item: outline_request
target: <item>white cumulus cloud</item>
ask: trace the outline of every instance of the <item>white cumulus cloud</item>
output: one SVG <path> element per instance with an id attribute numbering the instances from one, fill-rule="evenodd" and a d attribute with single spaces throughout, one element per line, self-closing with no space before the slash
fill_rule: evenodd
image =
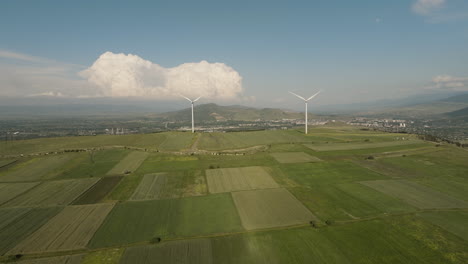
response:
<path id="1" fill-rule="evenodd" d="M 449 90 L 457 90 L 463 91 L 468 89 L 468 77 L 456 77 L 448 75 L 439 75 L 432 78 L 432 82 L 433 84 L 430 88 L 444 89 Z"/>
<path id="2" fill-rule="evenodd" d="M 129 54 L 117 54 L 110 52 L 105 52 L 88 68 L 80 72 L 80 75 L 97 88 L 97 95 L 112 97 L 126 97 L 130 96 L 141 97 L 149 97 L 159 99 L 172 98 L 181 94 L 186 96 L 193 97 L 202 96 L 206 98 L 219 99 L 235 99 L 241 97 L 243 91 L 242 82 L 242 78 L 239 73 L 229 66 L 223 63 L 211 63 L 204 61 L 193 63 L 185 63 L 172 68 L 166 68 L 135 55 Z"/>
<path id="3" fill-rule="evenodd" d="M 427 15 L 431 14 L 434 11 L 439 9 L 444 5 L 446 1 L 444 0 L 418 0 L 413 4 L 412 9 L 415 13 L 422 15 Z"/>

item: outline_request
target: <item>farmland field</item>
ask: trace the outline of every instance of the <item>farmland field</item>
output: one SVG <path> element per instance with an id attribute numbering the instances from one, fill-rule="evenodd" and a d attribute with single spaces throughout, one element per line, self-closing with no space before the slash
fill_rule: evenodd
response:
<path id="1" fill-rule="evenodd" d="M 418 144 L 422 142 L 418 140 L 403 140 L 399 141 L 390 141 L 386 142 L 368 143 L 343 143 L 321 144 L 307 144 L 305 145 L 313 150 L 318 151 L 327 151 L 348 150 L 361 149 L 376 148 L 389 147 L 394 146 L 407 145 Z"/>
<path id="2" fill-rule="evenodd" d="M 207 183 L 210 193 L 217 193 L 234 191 L 258 189 L 273 188 L 277 188 L 278 184 L 274 181 L 265 169 L 261 167 L 243 167 L 239 168 L 213 169 L 206 170 Z"/>
<path id="3" fill-rule="evenodd" d="M 27 191 L 35 186 L 39 184 L 39 182 L 30 182 L 26 183 L 0 183 L 0 205 L 10 200 Z"/>
<path id="4" fill-rule="evenodd" d="M 90 179 L 69 180 L 51 181 L 42 183 L 25 193 L 9 201 L 3 205 L 4 207 L 23 206 L 38 206 L 61 205 L 66 205 L 70 203 L 96 183 L 99 179 L 88 178 Z"/>
<path id="5" fill-rule="evenodd" d="M 17 246 L 10 250 L 9 254 L 27 253 L 56 251 L 62 251 L 85 248 L 88 242 L 112 208 L 114 204 L 97 204 L 95 205 L 90 205 L 70 206 L 65 208 L 58 214 Z"/>
<path id="6" fill-rule="evenodd" d="M 0 181 L 5 182 L 30 181 L 34 181 L 46 179 L 50 179 L 55 177 L 61 173 L 62 166 L 71 160 L 77 157 L 77 155 L 71 154 L 64 154 L 62 155 L 55 155 L 47 157 L 35 158 L 23 163 L 19 163 L 4 172 L 0 173 Z"/>
<path id="7" fill-rule="evenodd" d="M 186 240 L 170 242 L 164 244 L 160 246 L 152 246 L 154 245 L 128 248 L 125 252 L 120 263 L 125 264 L 139 263 L 143 264 L 148 263 L 152 263 L 156 260 L 161 263 L 178 263 L 182 264 L 186 263 L 201 264 L 208 264 L 213 263 L 212 258 L 212 251 L 210 239 L 196 239 L 192 240 Z"/>
<path id="8" fill-rule="evenodd" d="M 1 169 L 9 165 L 13 164 L 19 160 L 16 159 L 7 159 L 3 160 L 0 160 L 0 169 Z"/>
<path id="9" fill-rule="evenodd" d="M 321 161 L 321 160 L 313 156 L 308 155 L 307 153 L 301 152 L 279 152 L 277 153 L 271 153 L 272 156 L 280 163 L 298 163 L 313 162 L 317 162 Z"/>
<path id="10" fill-rule="evenodd" d="M 0 255 L 4 254 L 22 240 L 35 231 L 48 221 L 51 218 L 57 214 L 62 209 L 57 207 L 51 207 L 47 208 L 14 208 L 0 209 Z"/>
<path id="11" fill-rule="evenodd" d="M 75 200 L 74 200 L 73 204 L 77 205 L 84 204 L 91 204 L 100 202 L 122 179 L 122 176 L 110 176 L 101 178 L 98 182 L 91 187 Z"/>
<path id="12" fill-rule="evenodd" d="M 316 217 L 293 196 L 286 189 L 279 189 L 257 190 L 236 192 L 232 193 L 233 198 L 242 220 L 242 225 L 248 230 L 284 226 L 294 225 L 307 223 L 312 220 L 316 220 Z"/>
<path id="13" fill-rule="evenodd" d="M 363 184 L 389 195 L 403 200 L 409 204 L 421 209 L 438 208 L 467 208 L 468 204 L 467 202 L 457 199 L 424 186 L 416 183 L 405 180 L 379 180 L 375 181 L 368 181 L 360 182 Z"/>
<path id="14" fill-rule="evenodd" d="M 135 151 L 130 153 L 117 164 L 110 170 L 107 173 L 107 175 L 116 175 L 125 174 L 127 171 L 132 172 L 138 169 L 145 159 L 148 157 L 149 153 L 145 152 Z"/>
<path id="15" fill-rule="evenodd" d="M 164 239 L 168 237 L 180 237 L 239 231 L 242 230 L 240 220 L 230 194 L 218 194 L 214 195 L 176 199 L 129 202 L 118 204 L 111 212 L 90 243 L 91 247 L 96 248 L 106 246 L 119 245 L 123 245 L 137 242 L 148 241 L 155 237 L 160 237 Z"/>
<path id="16" fill-rule="evenodd" d="M 297 130 L 287 130 L 220 133 L 199 133 L 169 132 L 141 135 L 52 138 L 15 141 L 0 150 L 1 160 L 19 160 L 0 169 L 0 262 L 37 263 L 253 263 L 460 263 L 468 263 L 468 237 L 466 226 L 468 219 L 468 150 L 441 142 L 437 144 L 416 139 L 415 135 L 381 132 L 338 124 L 311 127 L 308 136 Z"/>

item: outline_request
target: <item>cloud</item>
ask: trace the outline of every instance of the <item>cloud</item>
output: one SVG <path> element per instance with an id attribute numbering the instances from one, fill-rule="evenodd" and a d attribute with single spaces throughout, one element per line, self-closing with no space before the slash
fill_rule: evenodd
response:
<path id="1" fill-rule="evenodd" d="M 45 61 L 45 59 L 24 54 L 13 52 L 12 51 L 0 50 L 0 58 L 11 59 L 24 61 L 33 62 L 41 62 Z"/>
<path id="2" fill-rule="evenodd" d="M 441 89 L 459 91 L 464 91 L 468 90 L 468 77 L 456 77 L 448 75 L 439 75 L 432 78 L 432 85 L 427 88 L 434 89 Z"/>
<path id="3" fill-rule="evenodd" d="M 162 99 L 174 98 L 180 94 L 191 97 L 203 96 L 204 98 L 219 99 L 223 99 L 227 100 L 241 98 L 243 90 L 242 83 L 242 78 L 239 73 L 229 66 L 223 63 L 210 63 L 206 61 L 202 61 L 197 63 L 185 63 L 172 68 L 165 68 L 159 65 L 135 55 L 129 54 L 117 54 L 110 52 L 105 52 L 88 68 L 78 73 L 84 78 L 88 80 L 88 82 L 96 87 L 96 93 L 101 96 L 114 97 L 126 97 L 130 96 L 139 97 L 148 97 Z"/>
<path id="4" fill-rule="evenodd" d="M 429 15 L 433 12 L 441 8 L 442 8 L 446 1 L 444 0 L 418 0 L 413 4 L 412 9 L 414 13 L 421 15 Z"/>

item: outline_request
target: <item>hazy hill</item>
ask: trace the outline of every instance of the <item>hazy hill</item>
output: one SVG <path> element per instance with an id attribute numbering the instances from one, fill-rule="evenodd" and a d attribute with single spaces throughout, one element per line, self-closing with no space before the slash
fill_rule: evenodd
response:
<path id="1" fill-rule="evenodd" d="M 462 120 L 468 122 L 468 107 L 466 107 L 459 110 L 454 111 L 444 114 L 449 118 L 458 120 Z"/>
<path id="2" fill-rule="evenodd" d="M 218 121 L 235 120 L 239 121 L 242 120 L 246 121 L 259 120 L 270 120 L 291 119 L 304 118 L 302 113 L 286 110 L 271 108 L 266 108 L 260 109 L 242 106 L 220 106 L 213 103 L 208 104 L 198 105 L 194 108 L 196 119 L 200 121 Z M 172 121 L 188 121 L 191 117 L 191 109 L 187 108 L 179 111 L 175 111 L 153 115 L 156 117 Z"/>
<path id="3" fill-rule="evenodd" d="M 415 118 L 424 117 L 435 117 L 440 116 L 446 113 L 455 112 L 458 110 L 468 107 L 468 94 L 460 94 L 460 95 L 449 97 L 447 98 L 424 103 L 411 105 L 400 107 L 395 107 L 389 108 L 385 110 L 378 111 L 368 114 L 373 115 L 384 115 L 388 116 L 390 114 L 396 117 L 411 117 Z"/>

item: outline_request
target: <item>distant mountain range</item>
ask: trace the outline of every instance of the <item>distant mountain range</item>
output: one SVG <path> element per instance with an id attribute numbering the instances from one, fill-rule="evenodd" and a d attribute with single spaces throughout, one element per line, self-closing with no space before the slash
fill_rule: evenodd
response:
<path id="1" fill-rule="evenodd" d="M 194 109 L 197 121 L 225 121 L 229 120 L 242 121 L 267 120 L 296 119 L 303 118 L 303 114 L 299 112 L 273 108 L 265 108 L 261 109 L 236 105 L 230 106 L 222 106 L 212 103 L 194 106 Z M 151 115 L 151 117 L 164 119 L 170 121 L 189 121 L 191 117 L 191 108 L 186 108 L 186 109 L 158 114 Z"/>

